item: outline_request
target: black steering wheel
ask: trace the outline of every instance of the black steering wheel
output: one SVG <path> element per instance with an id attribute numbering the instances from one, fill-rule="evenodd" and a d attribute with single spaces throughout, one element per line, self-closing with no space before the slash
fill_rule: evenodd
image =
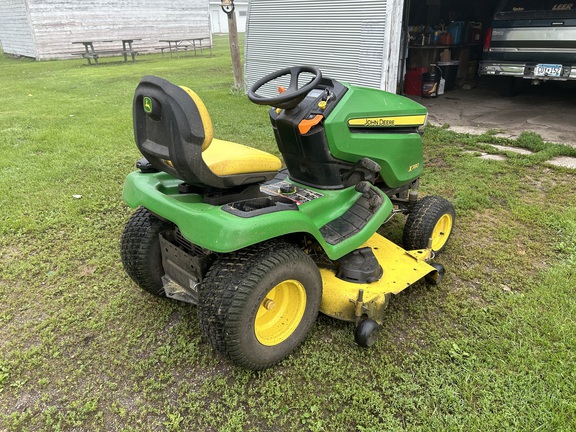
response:
<path id="1" fill-rule="evenodd" d="M 269 105 L 276 108 L 289 109 L 296 107 L 319 82 L 322 78 L 322 74 L 319 68 L 311 66 L 295 66 L 282 69 L 272 73 L 262 78 L 252 85 L 248 92 L 248 98 L 254 103 L 261 105 Z M 266 84 L 285 75 L 290 75 L 290 83 L 287 89 L 278 95 L 273 97 L 265 97 L 257 94 L 258 90 Z M 298 82 L 299 76 L 303 73 L 307 73 L 313 75 L 313 79 L 298 89 Z"/>

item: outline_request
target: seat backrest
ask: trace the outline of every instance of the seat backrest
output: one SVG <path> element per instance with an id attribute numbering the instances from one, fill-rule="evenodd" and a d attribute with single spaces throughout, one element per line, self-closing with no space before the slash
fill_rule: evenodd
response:
<path id="1" fill-rule="evenodd" d="M 271 177 L 265 173 L 248 173 L 219 176 L 213 173 L 202 158 L 202 152 L 210 146 L 213 136 L 212 123 L 206 107 L 198 96 L 191 90 L 177 86 L 164 79 L 153 76 L 144 76 L 136 89 L 133 104 L 134 135 L 137 147 L 154 168 L 165 172 L 193 186 L 224 189 L 261 182 Z"/>

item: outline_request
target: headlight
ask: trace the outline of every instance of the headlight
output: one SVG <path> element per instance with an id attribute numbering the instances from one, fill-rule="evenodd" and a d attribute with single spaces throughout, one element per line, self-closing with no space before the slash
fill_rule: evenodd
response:
<path id="1" fill-rule="evenodd" d="M 426 115 L 424 123 L 417 129 L 419 134 L 422 135 L 424 132 L 425 127 L 427 126 L 428 120 L 428 113 L 426 113 Z"/>

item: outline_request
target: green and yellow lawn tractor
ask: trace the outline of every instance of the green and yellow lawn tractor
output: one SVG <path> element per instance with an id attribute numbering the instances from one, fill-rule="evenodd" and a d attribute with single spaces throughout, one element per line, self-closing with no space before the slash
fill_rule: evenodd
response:
<path id="1" fill-rule="evenodd" d="M 270 119 L 282 160 L 261 150 L 214 138 L 209 113 L 197 93 L 154 76 L 143 77 L 135 92 L 133 111 L 135 141 L 144 158 L 137 162 L 137 170 L 127 176 L 122 196 L 129 206 L 137 209 L 127 223 L 121 241 L 122 262 L 128 274 L 144 291 L 197 305 L 198 320 L 212 347 L 241 367 L 257 370 L 268 368 L 288 356 L 306 337 L 319 311 L 334 318 L 355 323 L 355 340 L 364 348 L 374 344 L 389 298 L 423 278 L 436 285 L 443 277 L 444 267 L 430 261 L 444 248 L 453 228 L 455 212 L 451 203 L 435 195 L 418 199 L 418 185 L 423 166 L 421 131 L 428 117 L 425 108 L 409 99 L 382 91 L 345 84 L 323 76 L 318 68 L 302 66 L 283 69 L 256 82 L 247 94 L 251 102 L 271 106 Z M 402 249 L 376 232 L 381 226 L 398 213 L 407 214 Z"/>

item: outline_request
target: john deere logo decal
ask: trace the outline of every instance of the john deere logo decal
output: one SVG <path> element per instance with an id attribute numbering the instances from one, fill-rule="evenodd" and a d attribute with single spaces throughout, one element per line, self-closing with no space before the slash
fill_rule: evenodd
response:
<path id="1" fill-rule="evenodd" d="M 391 116 L 381 117 L 361 118 L 357 118 L 348 120 L 349 127 L 366 127 L 368 128 L 373 127 L 377 128 L 400 127 L 417 127 L 423 125 L 426 120 L 426 115 L 414 115 L 410 116 Z"/>
<path id="2" fill-rule="evenodd" d="M 152 113 L 153 108 L 152 107 L 152 101 L 150 97 L 146 96 L 143 99 L 143 108 L 145 112 L 149 114 Z"/>

